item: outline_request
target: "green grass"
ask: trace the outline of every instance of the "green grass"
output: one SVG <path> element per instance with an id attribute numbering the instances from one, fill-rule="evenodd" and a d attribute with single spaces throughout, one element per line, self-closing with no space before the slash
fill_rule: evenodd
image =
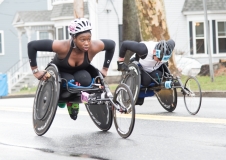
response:
<path id="1" fill-rule="evenodd" d="M 214 81 L 212 82 L 210 77 L 208 76 L 199 76 L 195 78 L 199 79 L 198 80 L 200 84 L 202 91 L 226 91 L 226 76 L 220 76 L 214 77 Z M 181 78 L 184 79 L 184 78 L 185 77 Z"/>
<path id="2" fill-rule="evenodd" d="M 198 76 L 195 78 L 197 78 L 200 84 L 202 92 L 203 91 L 226 91 L 226 76 L 220 76 L 214 77 L 214 82 L 211 82 L 211 78 L 208 76 Z M 24 88 L 20 90 L 22 91 L 15 93 L 13 93 L 13 95 L 24 94 L 35 94 L 36 90 L 36 87 L 32 87 L 34 88 Z M 109 87 L 112 92 L 114 92 L 114 91 L 118 85 L 119 84 L 109 84 Z M 187 78 L 187 76 L 182 76 L 181 79 L 184 84 Z M 198 88 L 194 88 L 193 91 L 197 89 Z"/>
<path id="3" fill-rule="evenodd" d="M 118 85 L 119 84 L 109 84 L 109 87 L 112 92 L 116 91 L 115 90 Z"/>
<path id="4" fill-rule="evenodd" d="M 202 91 L 226 91 L 226 76 L 220 76 L 214 77 L 214 82 L 211 82 L 211 78 L 208 76 L 198 76 L 196 77 L 200 85 Z M 116 88 L 118 84 L 110 84 L 109 86 L 111 91 L 114 91 Z M 188 77 L 186 76 L 182 76 L 180 77 L 183 83 L 184 84 Z M 194 85 L 191 84 L 191 88 L 194 91 L 196 91 L 198 88 L 196 84 Z"/>
<path id="5" fill-rule="evenodd" d="M 18 92 L 12 93 L 10 94 L 13 95 L 17 95 L 30 94 L 35 94 L 37 87 L 27 88 L 29 87 L 25 87 L 23 88 Z"/>

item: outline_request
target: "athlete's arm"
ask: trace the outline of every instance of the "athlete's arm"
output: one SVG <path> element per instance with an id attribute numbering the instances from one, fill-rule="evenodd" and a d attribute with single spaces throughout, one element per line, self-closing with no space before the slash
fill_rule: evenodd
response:
<path id="1" fill-rule="evenodd" d="M 136 53 L 136 57 L 138 56 L 139 58 L 136 58 L 138 59 L 140 58 L 143 59 L 147 56 L 148 51 L 146 45 L 144 43 L 140 43 L 135 41 L 130 41 L 126 40 L 128 41 L 123 41 L 123 42 L 120 49 L 119 56 L 117 63 L 118 67 L 118 71 L 124 71 L 128 70 L 128 67 L 124 62 L 125 55 L 127 50 L 131 51 L 135 53 Z"/>
<path id="2" fill-rule="evenodd" d="M 127 50 L 128 50 L 135 53 L 142 59 L 144 59 L 147 55 L 148 51 L 146 45 L 144 43 L 140 43 L 135 41 L 130 41 L 126 40 L 128 41 L 123 41 L 120 49 L 119 56 L 119 61 L 124 61 L 125 55 Z"/>
<path id="3" fill-rule="evenodd" d="M 102 50 L 105 50 L 105 58 L 103 66 L 105 68 L 109 68 L 110 64 L 114 54 L 115 48 L 115 42 L 113 40 L 105 39 L 101 39 L 101 40 L 104 44 L 104 49 Z"/>
<path id="4" fill-rule="evenodd" d="M 52 46 L 53 40 L 47 39 L 45 40 L 36 40 L 29 42 L 27 46 L 28 48 L 28 55 L 30 62 L 30 66 L 33 67 L 37 67 L 36 57 L 37 55 L 37 51 L 47 51 L 52 52 L 53 50 L 52 51 Z"/>
<path id="5" fill-rule="evenodd" d="M 105 57 L 103 67 L 101 71 L 101 72 L 105 78 L 106 75 L 107 77 L 107 72 L 109 67 L 114 54 L 115 48 L 115 42 L 113 40 L 107 39 L 103 39 L 99 40 L 102 41 L 103 45 L 103 50 L 101 51 L 105 51 Z"/>
<path id="6" fill-rule="evenodd" d="M 53 40 L 47 39 L 45 40 L 36 40 L 29 42 L 27 46 L 28 48 L 28 55 L 30 63 L 31 68 L 34 72 L 33 71 L 34 76 L 38 79 L 40 79 L 40 77 L 44 77 L 42 79 L 42 80 L 46 80 L 46 78 L 47 77 L 43 76 L 45 72 L 37 70 L 37 60 L 36 62 L 37 51 L 47 51 L 52 52 L 53 50 L 52 51 L 52 46 Z"/>

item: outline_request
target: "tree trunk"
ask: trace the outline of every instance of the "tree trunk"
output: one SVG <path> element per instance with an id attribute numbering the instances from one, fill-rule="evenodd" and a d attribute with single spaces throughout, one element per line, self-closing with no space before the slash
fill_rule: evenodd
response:
<path id="1" fill-rule="evenodd" d="M 137 42 L 141 41 L 140 29 L 138 15 L 137 13 L 136 0 L 123 0 L 123 40 L 128 40 L 139 41 Z M 129 63 L 128 62 L 130 58 L 134 53 L 127 51 L 125 58 L 125 63 Z"/>
<path id="2" fill-rule="evenodd" d="M 83 0 L 74 0 L 74 17 L 77 18 L 83 18 L 84 16 L 84 9 L 82 8 L 84 8 L 83 4 Z"/>
<path id="3" fill-rule="evenodd" d="M 168 40 L 170 37 L 167 26 L 165 10 L 164 1 L 162 0 L 123 0 L 123 39 L 126 40 L 145 41 L 154 40 L 152 41 Z M 177 69 L 173 52 L 172 56 L 169 61 L 169 68 L 172 73 L 174 73 Z M 125 58 L 125 62 L 128 62 L 129 58 L 131 57 L 132 53 L 129 53 Z"/>
<path id="4" fill-rule="evenodd" d="M 142 40 L 152 40 L 156 41 L 168 39 L 170 38 L 168 31 L 166 20 L 165 13 L 164 3 L 163 0 L 136 0 L 136 4 L 138 13 L 140 30 L 142 38 Z"/>

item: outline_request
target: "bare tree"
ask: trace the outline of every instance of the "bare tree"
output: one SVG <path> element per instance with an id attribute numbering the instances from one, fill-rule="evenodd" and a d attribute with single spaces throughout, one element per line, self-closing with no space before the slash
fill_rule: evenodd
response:
<path id="1" fill-rule="evenodd" d="M 164 2 L 163 0 L 123 0 L 123 40 L 126 40 L 145 41 L 151 40 L 156 41 L 163 40 L 168 40 L 170 37 L 167 26 Z M 169 69 L 173 72 L 177 71 L 176 63 L 175 62 L 174 54 L 173 52 L 172 56 L 169 61 Z M 125 62 L 128 62 L 133 53 L 128 53 L 125 58 Z"/>
<path id="2" fill-rule="evenodd" d="M 80 18 L 84 17 L 84 9 L 82 8 L 84 8 L 83 4 L 83 0 L 74 0 L 74 17 L 76 18 Z"/>

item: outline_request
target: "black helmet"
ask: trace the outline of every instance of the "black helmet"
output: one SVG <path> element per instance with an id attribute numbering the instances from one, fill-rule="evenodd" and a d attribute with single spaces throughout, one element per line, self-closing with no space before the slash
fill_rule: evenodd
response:
<path id="1" fill-rule="evenodd" d="M 168 61 L 171 56 L 173 50 L 175 46 L 175 42 L 171 39 L 167 41 L 163 40 L 156 44 L 155 49 L 155 53 L 157 58 L 163 62 L 164 62 Z"/>

